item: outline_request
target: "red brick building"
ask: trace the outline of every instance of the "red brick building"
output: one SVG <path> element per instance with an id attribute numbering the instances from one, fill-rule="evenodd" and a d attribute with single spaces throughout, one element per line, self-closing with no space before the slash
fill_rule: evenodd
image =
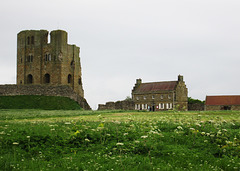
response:
<path id="1" fill-rule="evenodd" d="M 206 110 L 240 110 L 240 95 L 227 95 L 223 96 L 206 96 L 205 109 Z"/>

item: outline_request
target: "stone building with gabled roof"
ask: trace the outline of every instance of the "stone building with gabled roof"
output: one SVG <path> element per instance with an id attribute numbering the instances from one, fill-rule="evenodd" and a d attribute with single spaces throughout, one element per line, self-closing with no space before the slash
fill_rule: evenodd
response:
<path id="1" fill-rule="evenodd" d="M 225 95 L 221 96 L 206 96 L 205 109 L 206 110 L 240 110 L 240 95 Z"/>
<path id="2" fill-rule="evenodd" d="M 188 106 L 188 90 L 184 81 L 183 80 L 183 76 L 179 75 L 177 81 L 166 81 L 158 82 L 142 83 L 142 79 L 137 79 L 134 87 L 132 91 L 132 98 L 134 102 L 135 106 L 135 110 L 147 110 L 151 111 L 168 110 L 176 109 L 179 110 L 187 110 Z"/>

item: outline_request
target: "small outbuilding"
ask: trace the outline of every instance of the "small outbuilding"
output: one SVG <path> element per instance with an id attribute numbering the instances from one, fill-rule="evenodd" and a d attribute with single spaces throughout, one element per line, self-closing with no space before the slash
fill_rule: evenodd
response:
<path id="1" fill-rule="evenodd" d="M 206 110 L 240 110 L 240 95 L 226 95 L 222 96 L 206 96 L 205 109 Z"/>

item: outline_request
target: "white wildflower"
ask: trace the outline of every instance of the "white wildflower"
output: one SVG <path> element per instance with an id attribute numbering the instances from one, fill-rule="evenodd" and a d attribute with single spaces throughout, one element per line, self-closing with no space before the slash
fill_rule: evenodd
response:
<path id="1" fill-rule="evenodd" d="M 13 145 L 18 145 L 20 143 L 16 142 L 13 142 Z"/>
<path id="2" fill-rule="evenodd" d="M 222 129 L 222 131 L 227 132 L 227 129 Z"/>
<path id="3" fill-rule="evenodd" d="M 116 143 L 117 146 L 123 146 L 125 144 L 121 143 Z"/>
<path id="4" fill-rule="evenodd" d="M 183 130 L 182 126 L 178 126 L 177 129 L 182 130 Z"/>
<path id="5" fill-rule="evenodd" d="M 195 125 L 200 127 L 202 126 L 198 123 Z"/>
<path id="6" fill-rule="evenodd" d="M 90 142 L 90 140 L 86 138 L 85 140 L 86 142 Z"/>
<path id="7" fill-rule="evenodd" d="M 66 125 L 70 125 L 72 123 L 68 122 L 65 122 Z"/>
<path id="8" fill-rule="evenodd" d="M 145 135 L 140 137 L 144 139 L 148 137 L 149 136 Z"/>

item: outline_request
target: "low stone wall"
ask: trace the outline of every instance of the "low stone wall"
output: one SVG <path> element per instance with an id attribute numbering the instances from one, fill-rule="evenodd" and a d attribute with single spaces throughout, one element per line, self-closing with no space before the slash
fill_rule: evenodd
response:
<path id="1" fill-rule="evenodd" d="M 204 109 L 204 104 L 194 103 L 196 104 L 188 104 L 188 110 L 193 111 L 203 111 Z"/>
<path id="2" fill-rule="evenodd" d="M 121 101 L 113 102 L 108 102 L 105 104 L 99 104 L 98 106 L 98 110 L 134 110 L 134 102 L 132 101 L 128 101 L 129 100 L 125 101 Z"/>
<path id="3" fill-rule="evenodd" d="M 6 96 L 25 95 L 35 95 L 54 96 L 60 96 L 67 97 L 77 102 L 83 109 L 87 110 L 91 110 L 91 109 L 87 102 L 85 98 L 81 97 L 81 96 L 74 92 L 72 88 L 66 85 L 52 86 L 54 85 L 0 85 L 0 96 Z"/>
<path id="4" fill-rule="evenodd" d="M 227 110 L 223 108 L 225 107 L 222 105 L 206 105 L 205 108 L 207 110 L 213 110 L 211 111 L 216 110 Z M 225 105 L 231 109 L 227 109 L 230 110 L 240 110 L 240 105 Z"/>

